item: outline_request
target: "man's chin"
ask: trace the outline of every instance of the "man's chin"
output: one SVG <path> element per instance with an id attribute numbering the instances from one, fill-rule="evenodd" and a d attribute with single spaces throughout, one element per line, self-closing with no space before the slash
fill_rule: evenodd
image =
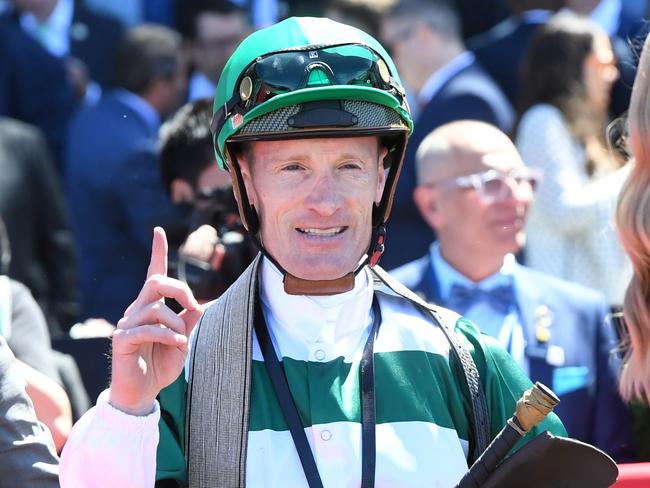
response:
<path id="1" fill-rule="evenodd" d="M 306 263 L 298 265 L 294 264 L 285 268 L 287 272 L 294 276 L 303 280 L 316 281 L 324 281 L 335 280 L 343 277 L 355 269 L 355 265 L 348 265 L 317 263 Z"/>

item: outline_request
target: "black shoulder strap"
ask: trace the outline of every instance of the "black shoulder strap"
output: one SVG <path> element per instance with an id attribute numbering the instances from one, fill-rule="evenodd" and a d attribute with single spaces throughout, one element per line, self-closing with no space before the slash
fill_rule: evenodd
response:
<path id="1" fill-rule="evenodd" d="M 461 343 L 457 334 L 447 322 L 441 318 L 436 306 L 425 301 L 378 266 L 374 266 L 370 269 L 376 279 L 398 295 L 414 303 L 416 307 L 432 318 L 441 329 L 450 343 L 453 352 L 461 364 L 469 393 L 473 416 L 472 422 L 473 432 L 469 447 L 469 455 L 470 461 L 477 458 L 486 449 L 490 442 L 489 419 L 487 403 L 477 367 L 470 353 Z"/>

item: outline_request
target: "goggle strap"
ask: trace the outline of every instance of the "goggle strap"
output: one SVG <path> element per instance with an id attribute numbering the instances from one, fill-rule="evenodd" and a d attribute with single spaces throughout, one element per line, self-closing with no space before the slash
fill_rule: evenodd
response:
<path id="1" fill-rule="evenodd" d="M 378 262 L 385 249 L 386 229 L 383 223 L 374 228 L 370 247 L 368 251 L 367 256 L 369 256 L 369 266 L 374 267 Z"/>
<path id="2" fill-rule="evenodd" d="M 210 126 L 211 133 L 215 138 L 218 134 L 222 125 L 226 122 L 228 117 L 237 104 L 241 102 L 239 95 L 235 95 L 219 109 L 214 113 Z"/>

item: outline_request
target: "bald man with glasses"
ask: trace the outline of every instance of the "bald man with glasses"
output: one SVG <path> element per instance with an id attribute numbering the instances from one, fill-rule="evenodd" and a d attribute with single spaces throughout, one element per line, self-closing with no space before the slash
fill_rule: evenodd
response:
<path id="1" fill-rule="evenodd" d="M 475 322 L 483 333 L 496 337 L 531 379 L 549 385 L 562 399 L 556 410 L 570 436 L 597 446 L 619 461 L 634 459 L 628 413 L 617 393 L 616 380 L 619 364 L 613 353 L 616 335 L 610 322 L 606 321 L 607 307 L 603 295 L 579 285 L 560 280 L 517 264 L 514 256 L 525 244 L 524 219 L 533 200 L 535 185 L 543 175 L 526 167 L 510 139 L 494 126 L 479 121 L 460 121 L 443 125 L 428 135 L 418 149 L 416 157 L 417 184 L 413 196 L 420 213 L 438 237 L 425 256 L 394 270 L 391 274 L 429 301 L 451 308 Z"/>

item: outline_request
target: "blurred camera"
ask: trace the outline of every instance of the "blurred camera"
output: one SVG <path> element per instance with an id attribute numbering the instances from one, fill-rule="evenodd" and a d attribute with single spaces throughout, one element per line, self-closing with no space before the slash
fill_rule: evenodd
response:
<path id="1" fill-rule="evenodd" d="M 231 188 L 227 187 L 221 187 L 207 191 L 198 192 L 195 199 L 194 206 L 189 218 L 189 234 L 205 224 L 212 226 L 217 232 L 218 239 L 212 245 L 222 244 L 225 249 L 225 255 L 219 269 L 213 269 L 212 263 L 178 252 L 176 265 L 178 278 L 187 283 L 197 299 L 202 300 L 211 300 L 221 295 L 239 276 L 251 262 L 255 254 L 255 250 L 239 217 L 238 210 Z"/>

